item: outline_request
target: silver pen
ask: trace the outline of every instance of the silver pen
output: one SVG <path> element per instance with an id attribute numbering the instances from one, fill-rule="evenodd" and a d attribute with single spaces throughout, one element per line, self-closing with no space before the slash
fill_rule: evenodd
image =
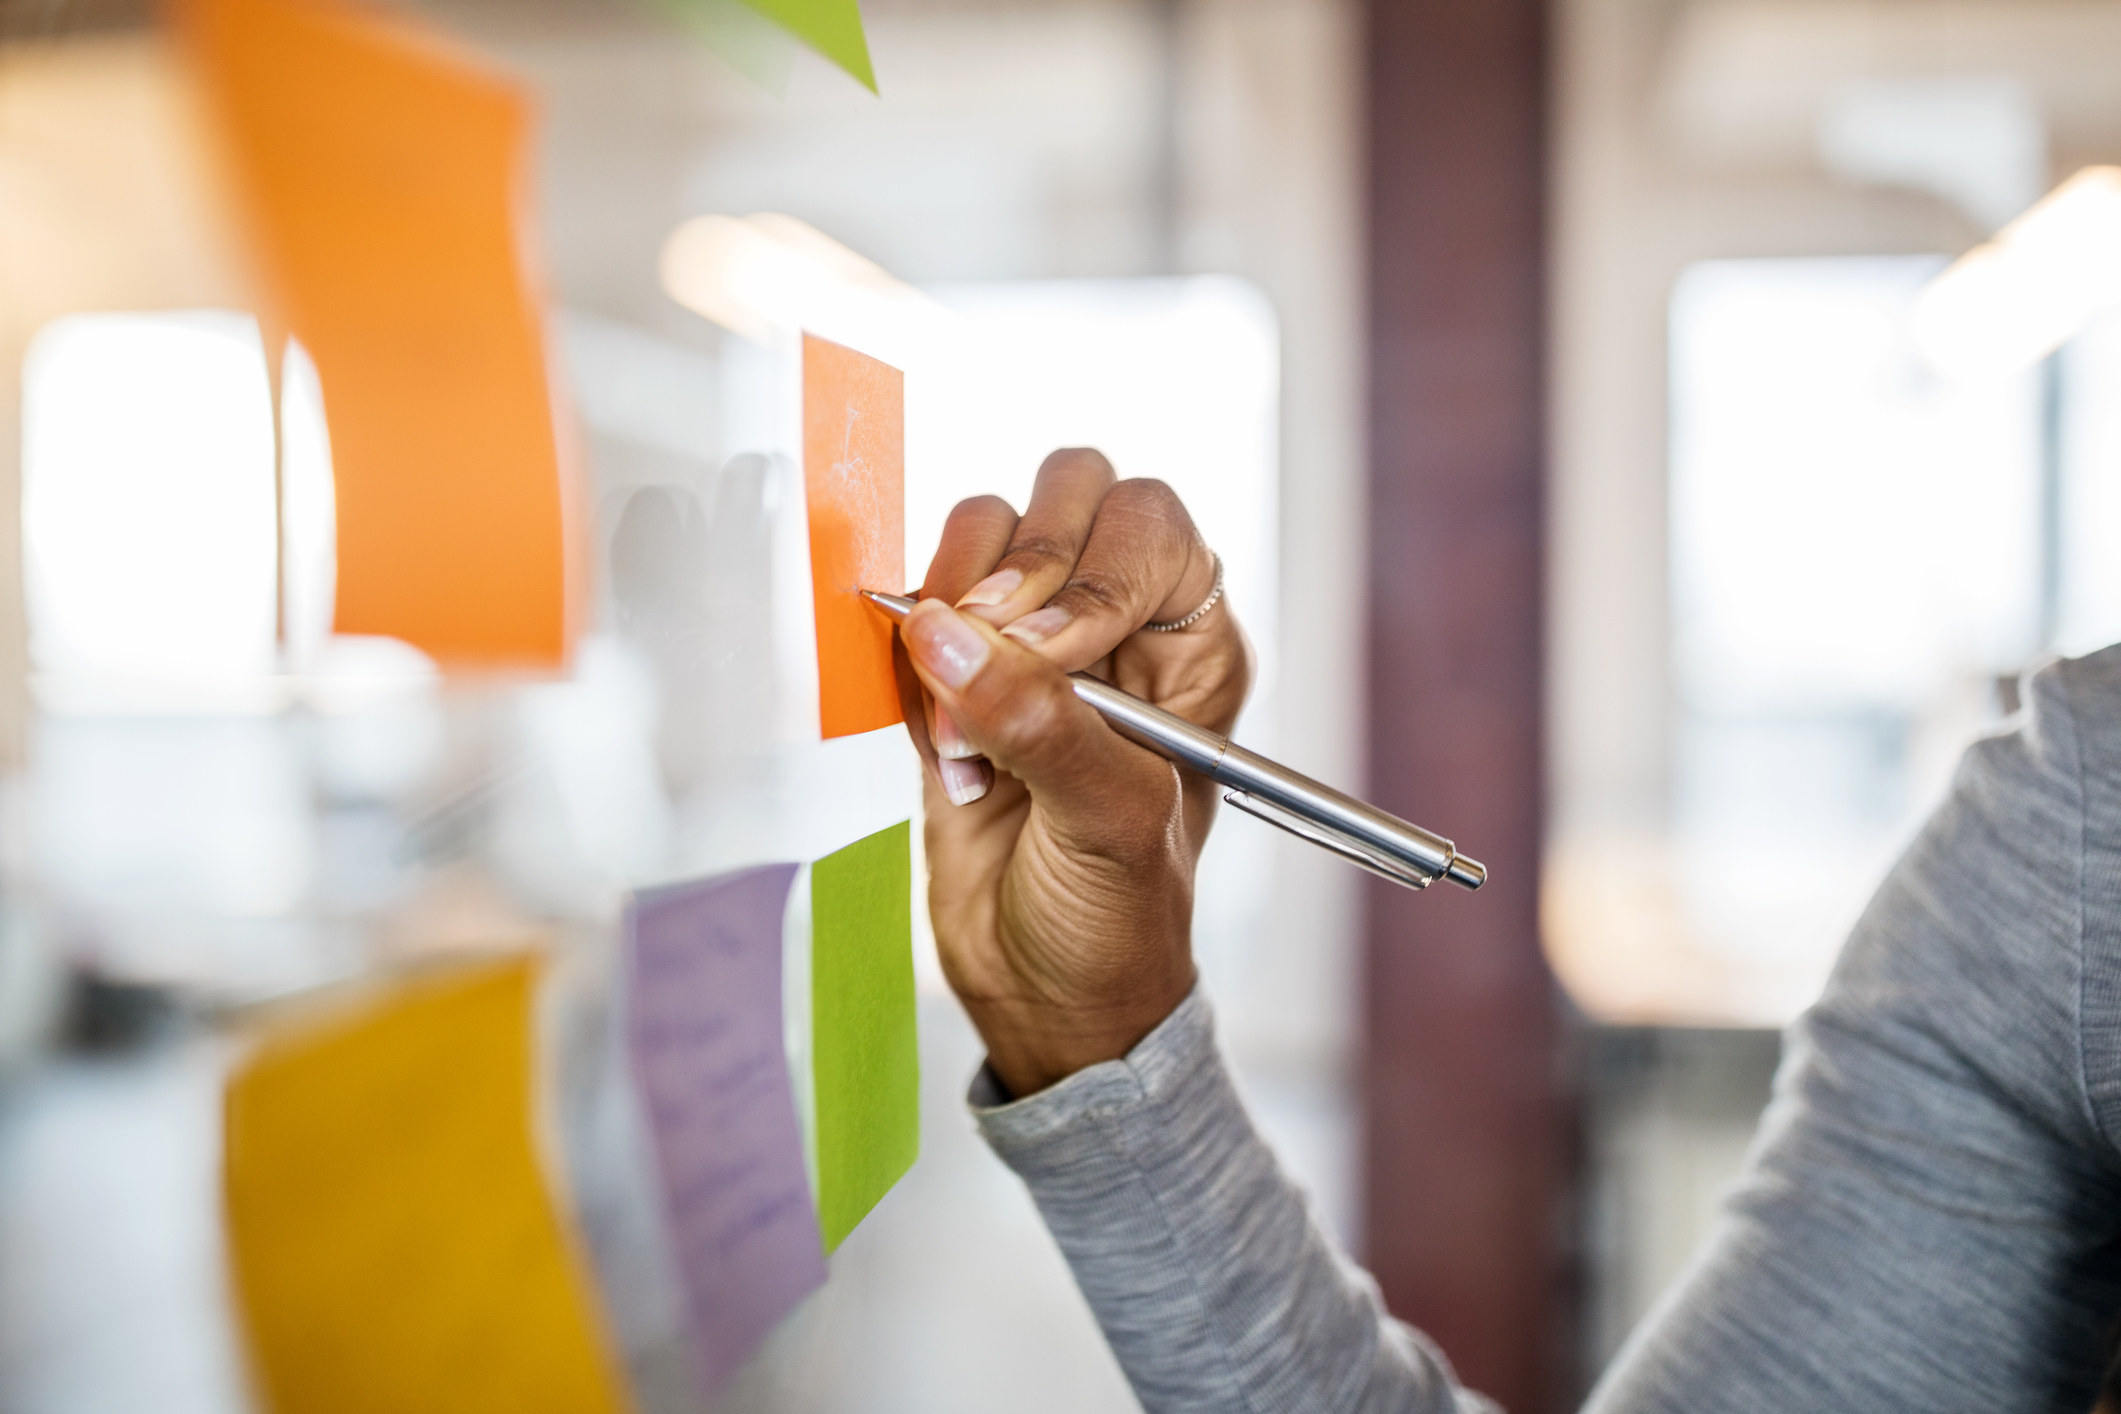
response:
<path id="1" fill-rule="evenodd" d="M 1419 890 L 1441 877 L 1472 890 L 1486 881 L 1486 866 L 1457 852 L 1453 842 L 1291 770 L 1090 675 L 1080 672 L 1070 675 L 1074 691 L 1122 735 L 1161 756 L 1230 788 L 1224 802 L 1333 852 L 1378 875 Z M 918 601 L 910 597 L 864 590 L 861 595 L 895 623 L 903 623 Z"/>

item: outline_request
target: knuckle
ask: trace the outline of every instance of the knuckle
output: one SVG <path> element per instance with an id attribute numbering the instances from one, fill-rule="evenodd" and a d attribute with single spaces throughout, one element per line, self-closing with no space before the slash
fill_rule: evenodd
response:
<path id="1" fill-rule="evenodd" d="M 1182 501 L 1167 483 L 1149 477 L 1120 483 L 1106 499 L 1124 518 L 1130 566 L 1141 580 L 1152 610 L 1174 593 L 1195 565 L 1207 563 L 1203 542 Z"/>
<path id="2" fill-rule="evenodd" d="M 1104 571 L 1080 572 L 1054 596 L 1054 601 L 1080 617 L 1098 614 L 1123 614 L 1129 611 L 1135 596 L 1123 580 Z"/>
<path id="3" fill-rule="evenodd" d="M 1072 565 L 1078 549 L 1074 544 L 1048 532 L 1034 529 L 1020 532 L 1003 558 L 1002 563 L 1028 572 L 1049 564 Z"/>
<path id="4" fill-rule="evenodd" d="M 1178 495 L 1165 481 L 1153 478 L 1131 478 L 1117 484 L 1107 496 L 1108 504 L 1128 514 L 1167 529 L 1191 534 L 1192 526 L 1190 516 Z"/>
<path id="5" fill-rule="evenodd" d="M 1185 560 L 1200 538 L 1183 503 L 1167 483 L 1152 479 L 1136 479 L 1120 483 L 1107 497 L 1107 506 L 1122 520 L 1129 541 L 1145 567 Z"/>

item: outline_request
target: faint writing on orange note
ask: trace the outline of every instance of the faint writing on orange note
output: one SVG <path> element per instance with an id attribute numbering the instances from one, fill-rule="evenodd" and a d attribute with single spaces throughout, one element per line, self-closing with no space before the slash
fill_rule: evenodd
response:
<path id="1" fill-rule="evenodd" d="M 890 625 L 858 599 L 860 588 L 904 587 L 904 379 L 899 370 L 852 349 L 806 334 L 802 344 L 803 450 L 819 666 L 821 729 L 828 739 L 895 725 L 903 719 L 892 661 Z"/>

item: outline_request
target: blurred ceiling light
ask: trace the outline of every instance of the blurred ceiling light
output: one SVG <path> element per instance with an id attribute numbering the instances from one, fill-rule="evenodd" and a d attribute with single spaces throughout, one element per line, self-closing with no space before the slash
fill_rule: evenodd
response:
<path id="1" fill-rule="evenodd" d="M 1914 336 L 1925 359 L 1939 371 L 1954 377 L 1998 376 L 2026 369 L 2067 341 L 2103 310 L 2121 304 L 2121 167 L 2091 167 L 2081 170 L 1997 234 L 1944 271 L 1924 291 L 1914 311 Z"/>
<path id="2" fill-rule="evenodd" d="M 770 343 L 790 330 L 807 329 L 871 346 L 882 329 L 902 337 L 947 316 L 933 301 L 862 256 L 796 218 L 770 213 L 741 217 L 706 215 L 685 222 L 666 240 L 659 265 L 664 289 L 674 300 L 728 330 L 754 342 Z"/>

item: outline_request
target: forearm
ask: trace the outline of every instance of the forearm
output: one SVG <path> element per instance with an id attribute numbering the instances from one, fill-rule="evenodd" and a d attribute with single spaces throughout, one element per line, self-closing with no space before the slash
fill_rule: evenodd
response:
<path id="1" fill-rule="evenodd" d="M 1404 1414 L 1483 1410 L 1487 1403 L 1459 1389 L 1445 1360 L 1424 1338 L 1386 1316 L 1368 1279 L 1338 1256 L 1252 1126 L 1214 1047 L 1210 1009 L 1198 990 L 1123 1060 L 1096 1065 L 1027 1100 L 1006 1104 L 992 1075 L 982 1073 L 972 1097 L 983 1132 L 997 1152 L 1024 1178 L 1140 1399 L 1150 1414 L 1239 1409 L 1261 1414 L 1301 1410 Z"/>

